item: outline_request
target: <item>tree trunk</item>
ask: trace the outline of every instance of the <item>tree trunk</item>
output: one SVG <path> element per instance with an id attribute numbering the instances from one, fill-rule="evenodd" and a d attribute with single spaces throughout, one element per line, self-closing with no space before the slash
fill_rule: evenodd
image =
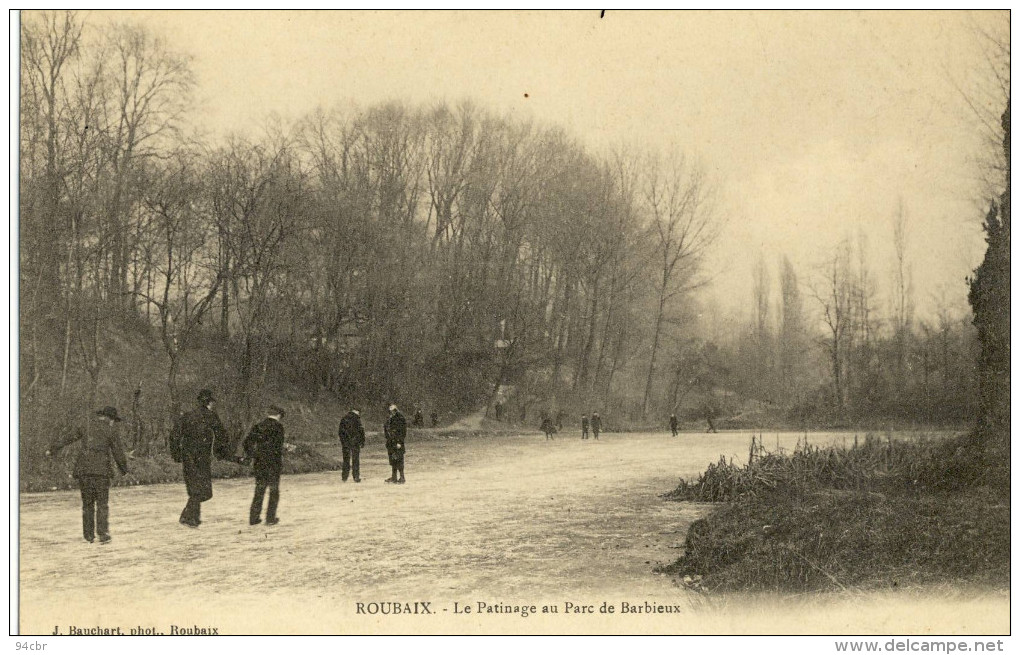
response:
<path id="1" fill-rule="evenodd" d="M 663 290 L 660 294 L 654 332 L 653 342 L 642 406 L 642 419 L 646 419 L 648 414 L 651 392 L 654 376 L 655 361 L 659 344 L 665 304 L 665 293 Z"/>
<path id="2" fill-rule="evenodd" d="M 581 353 L 578 370 L 575 376 L 573 388 L 575 392 L 579 388 L 583 389 L 587 387 L 588 375 L 588 363 L 593 346 L 597 329 L 598 315 L 598 281 L 593 285 L 591 314 L 589 324 L 589 328 L 584 347 Z"/>

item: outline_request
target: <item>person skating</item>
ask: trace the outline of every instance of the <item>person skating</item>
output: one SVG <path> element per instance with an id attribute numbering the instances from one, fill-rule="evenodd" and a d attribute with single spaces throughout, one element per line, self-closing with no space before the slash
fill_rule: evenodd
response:
<path id="1" fill-rule="evenodd" d="M 671 430 L 672 436 L 675 437 L 678 435 L 678 420 L 675 414 L 671 414 L 669 420 L 669 426 Z"/>
<path id="2" fill-rule="evenodd" d="M 540 429 L 545 433 L 547 440 L 552 440 L 554 435 L 557 430 L 551 418 L 545 417 L 542 421 Z"/>
<path id="3" fill-rule="evenodd" d="M 413 426 L 416 428 L 424 428 L 424 418 L 422 410 L 420 408 L 416 408 L 413 417 Z"/>
<path id="4" fill-rule="evenodd" d="M 48 456 L 77 441 L 83 441 L 73 471 L 73 477 L 79 481 L 82 504 L 82 522 L 84 539 L 93 544 L 97 533 L 101 544 L 109 543 L 112 539 L 109 528 L 109 508 L 108 503 L 112 472 L 111 457 L 122 474 L 128 473 L 127 459 L 119 434 L 117 423 L 122 420 L 118 415 L 115 407 L 107 406 L 97 411 L 84 428 L 78 427 L 58 440 L 45 452 Z"/>
<path id="5" fill-rule="evenodd" d="M 390 415 L 384 427 L 388 457 L 392 472 L 392 476 L 384 481 L 401 484 L 405 483 L 404 465 L 406 430 L 406 420 L 395 404 L 389 404 Z"/>
<path id="6" fill-rule="evenodd" d="M 266 525 L 276 525 L 279 521 L 277 512 L 280 496 L 280 484 L 285 436 L 285 431 L 281 421 L 285 413 L 283 409 L 277 406 L 271 406 L 265 419 L 253 426 L 243 443 L 245 460 L 252 463 L 255 480 L 255 488 L 253 500 L 250 507 L 249 524 L 256 525 L 262 522 L 261 516 L 266 490 L 270 490 L 266 514 Z"/>
<path id="7" fill-rule="evenodd" d="M 354 483 L 360 483 L 360 451 L 365 443 L 365 433 L 358 408 L 352 408 L 349 413 L 342 418 L 339 425 L 338 432 L 342 450 L 342 481 L 346 482 L 349 474 L 353 473 Z"/>
<path id="8" fill-rule="evenodd" d="M 239 462 L 240 458 L 233 457 L 228 436 L 213 406 L 215 401 L 210 389 L 202 389 L 197 396 L 198 407 L 180 417 L 176 423 L 170 437 L 170 451 L 174 461 L 182 463 L 184 481 L 188 495 L 188 501 L 180 516 L 180 523 L 190 527 L 198 527 L 201 522 L 201 503 L 211 499 L 213 495 L 211 468 L 213 454 L 222 459 Z"/>
<path id="9" fill-rule="evenodd" d="M 591 421 L 591 425 L 593 437 L 596 441 L 598 439 L 602 426 L 600 415 L 597 412 L 592 414 Z"/>
<path id="10" fill-rule="evenodd" d="M 433 409 L 430 414 L 431 426 L 432 428 L 436 428 L 438 424 L 439 416 L 436 410 Z"/>
<path id="11" fill-rule="evenodd" d="M 581 418 L 582 439 L 588 439 L 589 431 L 589 420 L 587 415 L 583 414 Z"/>

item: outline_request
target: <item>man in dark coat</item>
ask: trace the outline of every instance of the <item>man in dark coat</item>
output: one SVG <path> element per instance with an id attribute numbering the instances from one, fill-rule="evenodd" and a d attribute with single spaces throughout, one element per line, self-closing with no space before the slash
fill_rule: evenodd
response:
<path id="1" fill-rule="evenodd" d="M 600 415 L 597 412 L 592 414 L 591 423 L 592 433 L 594 439 L 598 439 L 602 427 L 602 423 Z"/>
<path id="2" fill-rule="evenodd" d="M 430 412 L 431 426 L 432 428 L 436 428 L 438 424 L 439 416 L 437 411 L 434 409 Z"/>
<path id="3" fill-rule="evenodd" d="M 250 508 L 249 525 L 256 525 L 260 523 L 265 490 L 269 489 L 269 499 L 266 514 L 266 525 L 274 525 L 278 523 L 277 511 L 280 495 L 279 488 L 284 446 L 284 428 L 281 422 L 285 412 L 279 406 L 271 406 L 265 419 L 253 426 L 243 444 L 245 460 L 252 462 L 255 481 L 254 497 Z"/>
<path id="4" fill-rule="evenodd" d="M 419 428 L 424 428 L 424 416 L 422 411 L 420 408 L 416 408 L 413 417 L 413 423 L 414 427 Z"/>
<path id="5" fill-rule="evenodd" d="M 180 517 L 180 523 L 192 527 L 198 527 L 201 522 L 201 503 L 213 497 L 211 467 L 213 453 L 219 458 L 237 461 L 232 455 L 228 436 L 217 414 L 213 409 L 214 399 L 211 390 L 204 389 L 199 392 L 197 408 L 179 417 L 172 432 L 169 445 L 172 457 L 183 465 L 183 475 L 189 499 Z"/>
<path id="6" fill-rule="evenodd" d="M 540 428 L 546 435 L 547 440 L 552 440 L 553 436 L 552 435 L 556 433 L 557 429 L 552 420 L 549 416 L 543 418 Z"/>
<path id="7" fill-rule="evenodd" d="M 384 427 L 388 457 L 392 472 L 391 477 L 384 481 L 401 484 L 405 483 L 404 470 L 404 465 L 406 430 L 406 420 L 404 416 L 398 409 L 394 403 L 389 406 L 390 415 Z"/>
<path id="8" fill-rule="evenodd" d="M 581 418 L 582 439 L 588 439 L 589 424 L 589 420 L 586 414 L 583 414 Z"/>
<path id="9" fill-rule="evenodd" d="M 341 445 L 343 461 L 342 466 L 342 481 L 346 482 L 350 473 L 353 472 L 354 483 L 360 483 L 360 451 L 365 443 L 365 433 L 358 409 L 351 409 L 349 413 L 342 418 L 339 424 L 338 433 Z"/>
<path id="10" fill-rule="evenodd" d="M 83 440 L 72 474 L 79 481 L 82 503 L 83 537 L 90 543 L 94 542 L 97 531 L 101 543 L 105 544 L 111 541 L 108 522 L 109 514 L 108 500 L 112 474 L 111 457 L 123 475 L 128 472 L 127 460 L 116 423 L 122 420 L 113 406 L 107 406 L 97 412 L 84 428 L 79 427 L 56 441 L 45 453 L 49 455 L 76 441 Z"/>
<path id="11" fill-rule="evenodd" d="M 669 420 L 669 426 L 671 430 L 672 436 L 675 437 L 678 435 L 678 420 L 675 414 L 671 414 Z"/>

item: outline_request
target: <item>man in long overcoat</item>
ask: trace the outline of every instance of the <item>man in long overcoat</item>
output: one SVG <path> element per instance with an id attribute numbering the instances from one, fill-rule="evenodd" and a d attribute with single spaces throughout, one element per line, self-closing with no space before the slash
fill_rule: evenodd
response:
<path id="1" fill-rule="evenodd" d="M 601 431 L 602 427 L 602 421 L 600 416 L 597 412 L 592 414 L 591 421 L 591 425 L 593 437 L 597 440 Z"/>
<path id="2" fill-rule="evenodd" d="M 589 429 L 589 420 L 586 414 L 583 414 L 581 418 L 582 439 L 588 439 Z"/>
<path id="3" fill-rule="evenodd" d="M 390 415 L 384 427 L 388 457 L 392 472 L 391 477 L 384 481 L 401 484 L 405 483 L 404 466 L 406 431 L 407 426 L 405 417 L 398 409 L 394 403 L 389 406 Z"/>
<path id="4" fill-rule="evenodd" d="M 192 527 L 198 527 L 201 522 L 201 503 L 213 497 L 211 466 L 213 454 L 222 459 L 233 459 L 229 439 L 225 429 L 213 407 L 215 398 L 210 390 L 202 389 L 198 396 L 198 407 L 179 418 L 171 434 L 170 451 L 174 460 L 182 463 L 184 479 L 188 495 L 188 501 L 180 517 L 180 523 Z"/>
<path id="5" fill-rule="evenodd" d="M 675 413 L 670 415 L 669 422 L 669 426 L 673 437 L 676 437 L 678 434 L 678 420 Z"/>
<path id="6" fill-rule="evenodd" d="M 342 466 L 342 481 L 346 482 L 351 472 L 355 483 L 360 483 L 360 451 L 365 443 L 365 433 L 358 409 L 351 409 L 349 413 L 342 418 L 339 424 L 338 431 L 339 439 L 341 444 L 343 461 Z"/>
<path id="7" fill-rule="evenodd" d="M 110 542 L 108 497 L 112 473 L 111 457 L 122 474 L 128 473 L 127 458 L 115 424 L 121 421 L 115 407 L 107 406 L 97 412 L 85 427 L 78 427 L 57 440 L 45 453 L 49 455 L 76 441 L 83 441 L 72 474 L 79 482 L 82 501 L 83 537 L 90 543 L 94 542 L 97 531 L 101 544 Z"/>
<path id="8" fill-rule="evenodd" d="M 284 428 L 281 421 L 285 413 L 283 409 L 277 406 L 270 406 L 267 417 L 252 427 L 243 444 L 245 460 L 252 462 L 255 481 L 255 491 L 250 509 L 249 524 L 254 525 L 261 523 L 261 513 L 266 490 L 269 489 L 269 499 L 266 511 L 266 525 L 276 525 L 279 521 L 277 511 L 280 495 L 279 488 L 285 439 Z"/>

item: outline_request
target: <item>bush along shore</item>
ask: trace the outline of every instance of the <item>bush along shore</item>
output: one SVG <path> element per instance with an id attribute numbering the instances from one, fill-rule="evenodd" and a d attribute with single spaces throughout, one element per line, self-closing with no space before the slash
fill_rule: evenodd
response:
<path id="1" fill-rule="evenodd" d="M 72 475 L 74 457 L 77 450 L 69 447 L 66 453 L 40 461 L 31 469 L 24 472 L 20 481 L 20 490 L 26 492 L 53 491 L 65 489 L 76 489 L 79 485 Z M 111 479 L 112 486 L 129 486 L 176 482 L 183 481 L 182 464 L 175 462 L 166 452 L 160 452 L 142 457 L 132 457 L 129 461 L 130 472 L 125 475 L 116 475 Z M 336 458 L 323 453 L 316 446 L 295 442 L 285 454 L 283 462 L 283 473 L 288 474 L 340 470 L 340 463 Z M 212 467 L 212 476 L 219 479 L 245 477 L 252 475 L 250 467 L 214 459 Z"/>
<path id="2" fill-rule="evenodd" d="M 692 525 L 686 538 L 684 555 L 659 571 L 678 576 L 689 587 L 703 591 L 794 591 L 887 588 L 947 582 L 963 582 L 1009 588 L 1010 512 L 1008 454 L 989 448 L 977 431 L 952 438 L 899 440 L 869 435 L 851 446 L 815 447 L 805 438 L 793 452 L 769 452 L 758 438 L 752 438 L 747 466 L 723 460 L 709 466 L 696 481 L 683 481 L 664 497 L 671 500 L 722 503 L 718 509 Z"/>
<path id="3" fill-rule="evenodd" d="M 48 458 L 36 452 L 33 457 L 23 456 L 20 472 L 19 487 L 22 492 L 35 492 L 77 489 L 78 483 L 71 474 L 80 445 L 75 444 Z M 320 440 L 309 442 L 289 439 L 283 462 L 283 474 L 298 474 L 341 470 L 339 441 L 322 435 L 329 434 L 333 427 L 320 420 L 311 430 L 306 426 L 304 431 L 318 435 Z M 111 481 L 113 486 L 127 486 L 179 482 L 183 480 L 181 464 L 173 461 L 166 449 L 161 445 L 146 452 L 129 451 L 129 474 L 114 476 Z M 415 442 L 468 438 L 498 438 L 509 435 L 522 434 L 522 430 L 484 419 L 477 415 L 446 427 L 434 428 L 412 428 L 410 433 Z M 221 479 L 251 476 L 251 467 L 214 459 L 212 466 L 212 477 Z M 382 452 L 384 440 L 383 433 L 369 430 L 367 434 L 368 447 Z M 241 434 L 235 434 L 233 452 L 240 454 Z"/>

